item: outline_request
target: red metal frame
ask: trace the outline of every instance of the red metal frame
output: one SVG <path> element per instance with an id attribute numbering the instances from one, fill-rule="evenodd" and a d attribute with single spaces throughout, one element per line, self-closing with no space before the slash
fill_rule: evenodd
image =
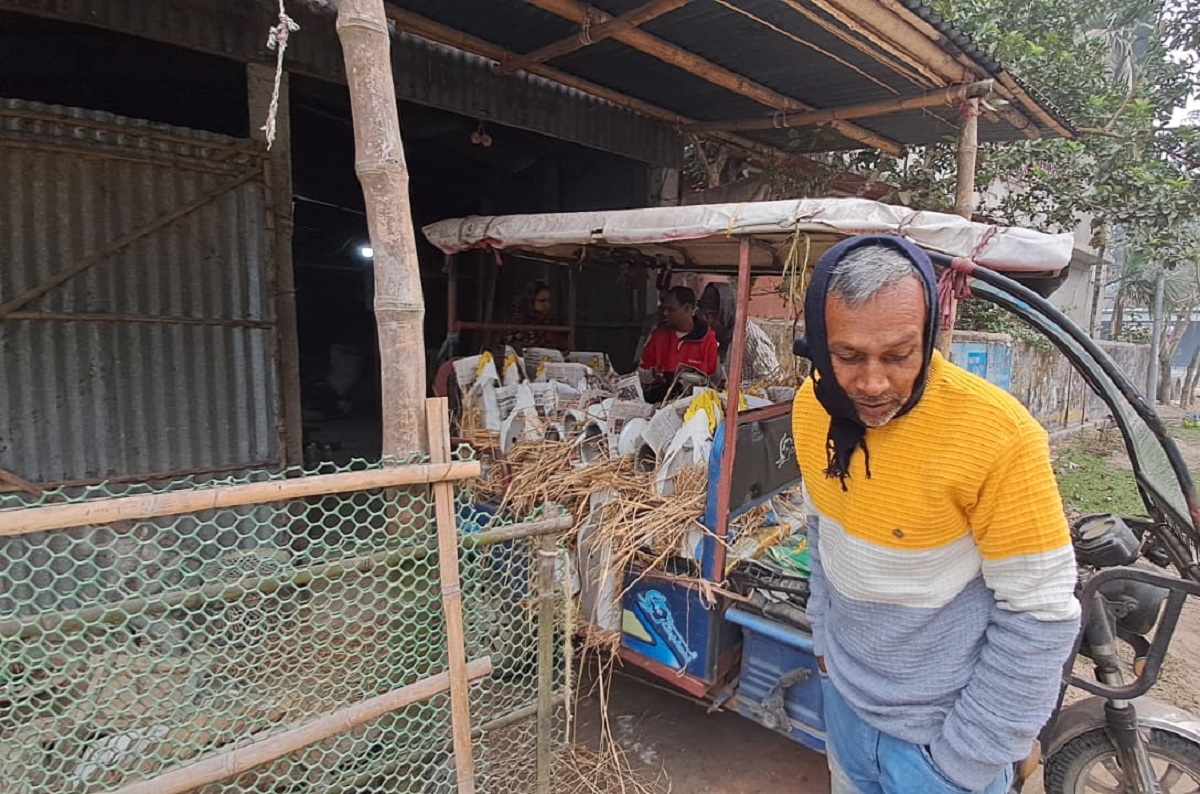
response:
<path id="1" fill-rule="evenodd" d="M 647 672 L 652 676 L 699 698 L 705 698 L 715 686 L 701 679 L 649 659 L 623 646 L 619 650 L 619 657 L 624 661 Z"/>
<path id="2" fill-rule="evenodd" d="M 730 360 L 724 428 L 724 440 L 720 468 L 725 475 L 732 471 L 734 460 L 738 429 L 738 411 L 740 400 L 740 383 L 745 349 L 747 315 L 749 310 L 751 258 L 751 241 L 748 236 L 740 239 L 739 251 L 736 317 Z M 725 579 L 726 547 L 724 541 L 728 534 L 728 520 L 731 497 L 732 477 L 722 476 L 718 482 L 717 521 L 714 531 L 718 541 L 715 545 L 714 558 L 712 569 L 714 581 L 721 582 Z"/>

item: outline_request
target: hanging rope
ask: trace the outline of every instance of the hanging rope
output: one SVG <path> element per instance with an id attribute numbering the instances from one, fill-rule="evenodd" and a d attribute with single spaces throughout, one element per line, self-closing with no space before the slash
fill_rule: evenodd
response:
<path id="1" fill-rule="evenodd" d="M 975 265 L 971 259 L 957 258 L 952 259 L 952 264 L 943 271 L 938 282 L 938 294 L 939 310 L 941 318 L 940 330 L 944 332 L 952 329 L 954 321 L 954 305 L 955 301 L 961 302 L 971 297 L 971 293 L 968 275 Z"/>
<path id="2" fill-rule="evenodd" d="M 272 147 L 276 133 L 276 124 L 283 71 L 283 61 L 290 34 L 299 30 L 299 25 L 287 14 L 283 0 L 279 0 L 279 9 L 278 24 L 270 28 L 267 45 L 268 49 L 277 52 L 277 65 L 272 96 L 269 106 L 265 124 L 261 129 L 265 132 L 268 151 Z"/>

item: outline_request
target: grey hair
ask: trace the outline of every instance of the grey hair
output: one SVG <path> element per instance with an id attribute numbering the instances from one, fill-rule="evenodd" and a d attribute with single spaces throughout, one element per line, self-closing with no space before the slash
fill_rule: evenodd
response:
<path id="1" fill-rule="evenodd" d="M 891 290 L 908 278 L 919 278 L 917 269 L 907 256 L 898 249 L 885 245 L 867 245 L 853 250 L 840 260 L 834 268 L 829 283 L 828 294 L 837 296 L 849 307 L 856 308 L 877 295 Z"/>

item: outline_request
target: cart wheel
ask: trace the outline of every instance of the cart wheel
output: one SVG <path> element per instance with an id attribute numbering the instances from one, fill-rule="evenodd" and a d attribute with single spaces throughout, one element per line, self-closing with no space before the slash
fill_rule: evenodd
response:
<path id="1" fill-rule="evenodd" d="M 1044 780 L 1046 794 L 1119 794 L 1127 790 L 1123 773 L 1118 765 L 1115 750 L 1104 729 L 1096 729 L 1083 734 L 1070 741 L 1046 761 Z M 1152 729 L 1146 734 L 1149 738 L 1148 751 L 1162 794 L 1180 794 L 1197 791 L 1200 786 L 1200 745 L 1166 731 Z"/>

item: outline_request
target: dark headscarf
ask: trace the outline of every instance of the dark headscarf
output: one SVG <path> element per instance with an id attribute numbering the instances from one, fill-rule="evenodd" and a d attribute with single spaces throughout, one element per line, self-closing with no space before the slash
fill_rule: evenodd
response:
<path id="1" fill-rule="evenodd" d="M 698 301 L 698 307 L 703 310 L 716 312 L 720 322 L 721 329 L 717 334 L 717 339 L 722 355 L 726 354 L 733 337 L 736 312 L 736 294 L 732 286 L 727 283 L 714 282 L 708 284 L 704 289 Z"/>
<path id="2" fill-rule="evenodd" d="M 826 444 L 827 454 L 826 477 L 839 477 L 844 491 L 849 476 L 851 459 L 856 449 L 862 447 L 868 479 L 870 475 L 869 451 L 866 444 L 866 431 L 851 400 L 836 380 L 829 351 L 826 324 L 826 305 L 831 278 L 836 267 L 847 254 L 862 247 L 882 245 L 896 249 L 909 259 L 925 293 L 926 313 L 922 366 L 911 395 L 896 416 L 909 412 L 919 401 L 924 391 L 931 359 L 935 348 L 938 323 L 937 282 L 930 259 L 920 248 L 905 239 L 887 235 L 866 235 L 847 239 L 832 247 L 817 263 L 805 297 L 804 313 L 807 336 L 794 342 L 794 354 L 810 359 L 815 372 L 814 391 L 817 398 L 831 418 Z"/>

